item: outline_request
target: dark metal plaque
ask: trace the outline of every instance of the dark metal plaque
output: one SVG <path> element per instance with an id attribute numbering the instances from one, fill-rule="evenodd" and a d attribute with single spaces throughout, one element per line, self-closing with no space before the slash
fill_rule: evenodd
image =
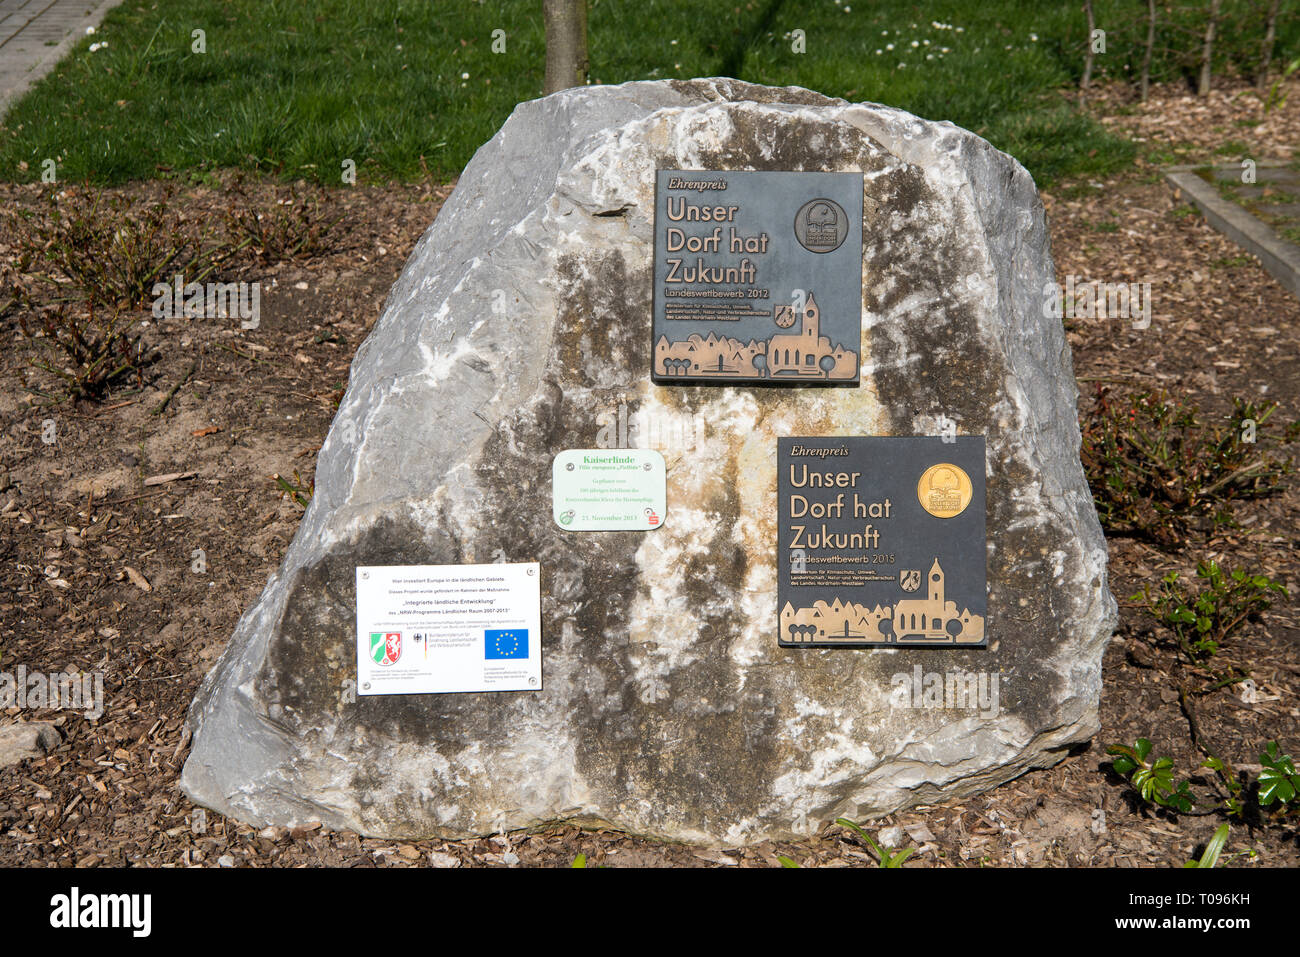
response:
<path id="1" fill-rule="evenodd" d="M 778 609 L 780 645 L 795 647 L 900 647 L 905 646 L 986 647 L 986 554 L 984 437 L 840 437 L 778 438 Z"/>
<path id="2" fill-rule="evenodd" d="M 716 384 L 742 382 L 783 385 L 856 385 L 859 381 L 861 331 L 863 182 L 861 173 L 658 170 L 656 182 L 652 377 L 659 383 Z"/>

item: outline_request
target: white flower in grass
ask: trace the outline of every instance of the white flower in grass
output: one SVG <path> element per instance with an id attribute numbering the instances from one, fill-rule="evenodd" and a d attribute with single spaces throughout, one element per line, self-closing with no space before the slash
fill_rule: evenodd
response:
<path id="1" fill-rule="evenodd" d="M 467 80 L 470 78 L 470 74 L 467 72 L 463 72 L 461 75 L 462 80 Z"/>

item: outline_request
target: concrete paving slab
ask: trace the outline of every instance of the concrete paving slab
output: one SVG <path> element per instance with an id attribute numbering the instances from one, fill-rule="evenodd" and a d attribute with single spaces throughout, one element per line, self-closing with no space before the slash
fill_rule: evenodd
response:
<path id="1" fill-rule="evenodd" d="M 97 27 L 107 11 L 122 0 L 0 0 L 0 119 L 12 103 L 34 83 L 49 72 L 85 33 L 88 27 Z"/>
<path id="2" fill-rule="evenodd" d="M 1166 180 L 1203 213 L 1209 223 L 1248 252 L 1258 258 L 1265 269 L 1295 295 L 1300 296 L 1300 247 L 1283 239 L 1275 229 L 1238 204 L 1221 196 L 1215 186 L 1201 177 L 1193 166 L 1178 166 L 1166 170 Z"/>

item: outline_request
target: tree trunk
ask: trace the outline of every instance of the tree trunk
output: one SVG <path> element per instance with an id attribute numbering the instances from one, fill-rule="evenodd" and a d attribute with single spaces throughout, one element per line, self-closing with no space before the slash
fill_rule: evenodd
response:
<path id="1" fill-rule="evenodd" d="M 1147 102 L 1149 96 L 1150 72 L 1156 33 L 1156 19 L 1157 15 L 1156 0 L 1148 0 L 1148 25 L 1145 49 L 1140 78 L 1140 97 L 1142 102 Z"/>
<path id="2" fill-rule="evenodd" d="M 1267 87 L 1272 55 L 1275 41 L 1276 23 L 1281 0 L 1272 0 L 1267 15 L 1265 36 L 1262 47 L 1260 67 L 1256 81 L 1257 88 L 1263 90 Z"/>
<path id="3" fill-rule="evenodd" d="M 586 85 L 588 60 L 587 43 L 587 0 L 543 0 L 546 52 L 544 91 L 547 95 L 570 87 Z"/>
<path id="4" fill-rule="evenodd" d="M 1220 14 L 1221 0 L 1211 0 L 1203 45 L 1202 58 L 1197 93 L 1201 96 L 1206 96 L 1210 91 L 1211 87 L 1213 46 Z"/>
<path id="5" fill-rule="evenodd" d="M 1091 0 L 1085 0 L 1084 7 L 1087 19 L 1086 51 L 1084 72 L 1081 81 L 1079 102 L 1081 106 L 1086 106 L 1088 93 L 1091 81 L 1094 62 L 1093 42 L 1093 36 L 1095 28 L 1095 16 Z"/>

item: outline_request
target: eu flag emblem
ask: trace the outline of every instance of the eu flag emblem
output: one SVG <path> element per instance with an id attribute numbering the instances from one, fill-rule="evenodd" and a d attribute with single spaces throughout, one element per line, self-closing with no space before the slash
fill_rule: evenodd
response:
<path id="1" fill-rule="evenodd" d="M 485 659 L 489 660 L 498 659 L 525 659 L 529 658 L 528 639 L 528 628 L 503 630 L 485 630 Z"/>

